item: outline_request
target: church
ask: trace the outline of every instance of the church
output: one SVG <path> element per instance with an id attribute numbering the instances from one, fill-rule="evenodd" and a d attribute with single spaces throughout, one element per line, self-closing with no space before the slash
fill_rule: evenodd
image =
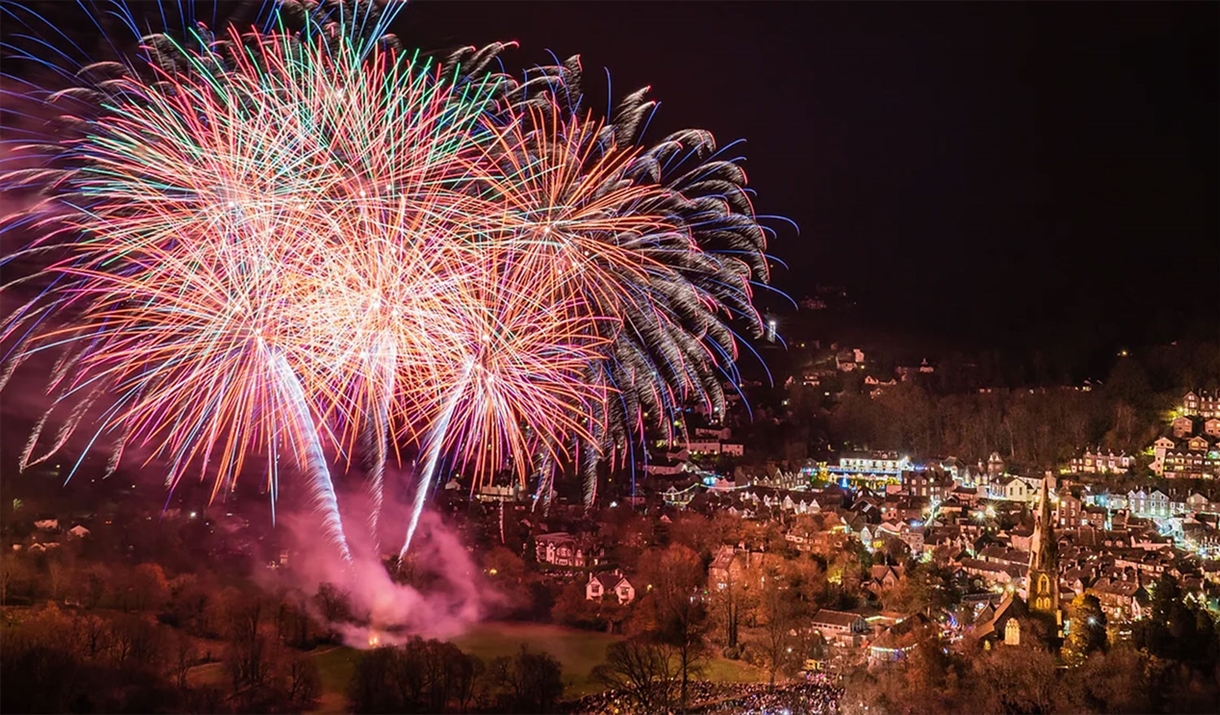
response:
<path id="1" fill-rule="evenodd" d="M 1064 632 L 1064 621 L 1060 598 L 1058 550 L 1053 528 L 1053 510 L 1051 505 L 1050 490 L 1055 478 L 1049 472 L 1040 482 L 1034 531 L 1030 544 L 1030 559 L 1026 582 L 1027 599 L 1015 592 L 1007 594 L 999 604 L 988 604 L 975 619 L 974 637 L 987 649 L 1000 645 L 1015 646 L 1032 643 L 1040 643 L 1056 650 L 1061 643 Z"/>

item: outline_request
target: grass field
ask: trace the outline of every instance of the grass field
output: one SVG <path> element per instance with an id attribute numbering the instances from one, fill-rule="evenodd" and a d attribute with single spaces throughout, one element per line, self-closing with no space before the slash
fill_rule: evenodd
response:
<path id="1" fill-rule="evenodd" d="M 512 656 L 525 646 L 532 650 L 550 652 L 562 664 L 566 697 L 577 697 L 599 691 L 599 685 L 590 678 L 592 669 L 604 661 L 606 648 L 622 637 L 546 624 L 493 622 L 479 624 L 453 641 L 462 650 L 487 662 L 499 656 Z M 346 647 L 333 647 L 316 650 L 314 654 L 322 685 L 322 695 L 314 712 L 330 714 L 347 712 L 346 690 L 362 651 Z M 701 679 L 725 682 L 756 682 L 766 679 L 764 673 L 742 662 L 716 658 L 705 664 Z M 215 663 L 192 668 L 191 681 L 198 683 L 223 681 L 224 673 L 220 665 Z"/>

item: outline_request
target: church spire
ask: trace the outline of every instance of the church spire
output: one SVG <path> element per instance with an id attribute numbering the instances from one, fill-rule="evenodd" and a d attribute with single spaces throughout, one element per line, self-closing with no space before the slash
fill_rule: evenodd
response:
<path id="1" fill-rule="evenodd" d="M 1035 529 L 1031 542 L 1031 553 L 1028 580 L 1029 605 L 1033 611 L 1053 615 L 1059 619 L 1059 588 L 1057 547 L 1053 530 L 1053 520 L 1049 490 L 1054 479 L 1053 475 L 1048 472 L 1040 484 L 1038 509 L 1035 519 Z"/>

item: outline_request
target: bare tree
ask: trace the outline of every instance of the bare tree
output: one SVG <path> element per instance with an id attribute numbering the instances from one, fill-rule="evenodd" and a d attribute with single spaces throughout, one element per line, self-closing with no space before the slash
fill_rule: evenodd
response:
<path id="1" fill-rule="evenodd" d="M 665 644 L 639 637 L 634 637 L 611 645 L 607 650 L 606 662 L 596 667 L 592 675 L 593 679 L 611 689 L 622 691 L 637 704 L 642 712 L 665 712 L 671 707 L 673 685 L 676 674 L 676 665 L 672 647 Z"/>

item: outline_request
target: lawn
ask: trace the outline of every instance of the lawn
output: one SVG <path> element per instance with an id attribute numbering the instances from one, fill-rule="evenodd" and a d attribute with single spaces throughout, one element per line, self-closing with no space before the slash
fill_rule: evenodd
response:
<path id="1" fill-rule="evenodd" d="M 523 645 L 532 650 L 549 652 L 559 660 L 562 666 L 566 697 L 577 697 L 599 691 L 600 686 L 590 678 L 593 668 L 603 662 L 607 647 L 622 637 L 578 630 L 548 624 L 495 622 L 478 624 L 453 641 L 462 650 L 487 662 L 499 656 L 513 656 Z M 322 685 L 322 695 L 315 713 L 342 713 L 347 711 L 346 690 L 362 651 L 345 647 L 317 649 L 314 654 Z M 724 682 L 759 682 L 766 678 L 765 673 L 742 662 L 716 658 L 705 664 L 700 679 Z M 191 674 L 193 682 L 220 682 L 225 675 L 219 663 L 194 668 Z"/>

